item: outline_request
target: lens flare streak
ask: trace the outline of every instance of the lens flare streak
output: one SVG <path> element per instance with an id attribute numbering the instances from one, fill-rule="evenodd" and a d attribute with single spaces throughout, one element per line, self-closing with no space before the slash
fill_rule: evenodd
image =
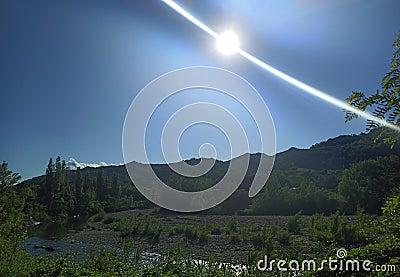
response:
<path id="1" fill-rule="evenodd" d="M 204 24 L 199 20 L 193 16 L 188 12 L 181 7 L 173 1 L 169 0 L 161 0 L 181 15 L 206 32 L 215 38 L 219 37 L 217 36 L 219 35 L 210 28 Z"/>
<path id="2" fill-rule="evenodd" d="M 354 113 L 368 120 L 374 121 L 379 124 L 400 132 L 400 127 L 386 121 L 386 120 L 376 117 L 365 111 L 363 111 L 347 104 L 347 103 L 332 96 L 324 92 L 310 86 L 284 73 L 260 60 L 242 49 L 238 48 L 237 53 L 251 62 L 264 69 L 276 76 L 298 88 L 310 94 L 336 106 Z M 173 1 L 171 0 L 161 0 L 171 8 L 187 19 L 194 24 L 215 38 L 220 36 L 210 28 Z"/>

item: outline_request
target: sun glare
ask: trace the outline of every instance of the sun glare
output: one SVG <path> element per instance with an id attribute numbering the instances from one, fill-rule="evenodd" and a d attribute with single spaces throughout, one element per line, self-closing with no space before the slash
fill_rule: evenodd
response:
<path id="1" fill-rule="evenodd" d="M 236 53 L 278 77 L 295 86 L 306 92 L 338 107 L 352 112 L 369 120 L 371 120 L 379 124 L 400 132 L 400 127 L 381 118 L 375 116 L 366 111 L 361 110 L 348 104 L 345 102 L 317 89 L 310 86 L 284 73 L 253 56 L 239 47 L 239 43 L 238 38 L 235 33 L 231 31 L 227 31 L 219 35 L 199 20 L 194 17 L 172 0 L 161 0 L 164 2 L 180 14 L 197 26 L 209 34 L 217 39 L 217 45 L 218 49 L 222 54 L 229 55 Z"/>
<path id="2" fill-rule="evenodd" d="M 218 36 L 217 39 L 217 47 L 220 52 L 225 55 L 229 55 L 233 54 L 237 52 L 239 48 L 239 41 L 237 36 L 234 32 L 230 31 L 226 31 Z"/>

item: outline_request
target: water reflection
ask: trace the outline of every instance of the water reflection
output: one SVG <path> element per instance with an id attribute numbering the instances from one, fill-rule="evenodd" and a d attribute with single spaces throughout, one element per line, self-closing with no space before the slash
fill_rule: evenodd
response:
<path id="1" fill-rule="evenodd" d="M 34 226 L 28 230 L 28 237 L 36 237 L 49 240 L 59 240 L 65 237 L 68 233 L 82 231 L 85 227 L 87 222 L 88 216 L 80 216 L 82 217 L 72 218 L 62 222 L 50 222 Z"/>
<path id="2" fill-rule="evenodd" d="M 24 243 L 25 247 L 30 253 L 31 255 L 35 257 L 50 254 L 58 257 L 64 255 L 68 253 L 72 254 L 75 258 L 79 260 L 83 258 L 84 256 L 91 248 L 90 244 L 79 242 L 74 242 L 67 238 L 60 239 L 54 240 L 45 239 L 38 237 L 30 237 Z M 51 252 L 45 249 L 53 249 Z"/>

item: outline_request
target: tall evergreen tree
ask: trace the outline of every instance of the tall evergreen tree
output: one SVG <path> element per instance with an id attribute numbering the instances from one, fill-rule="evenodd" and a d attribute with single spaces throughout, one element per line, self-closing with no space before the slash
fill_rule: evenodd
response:
<path id="1" fill-rule="evenodd" d="M 91 212 L 95 209 L 95 204 L 94 200 L 96 196 L 96 191 L 94 185 L 94 183 L 89 174 L 90 173 L 86 173 L 84 178 L 83 185 L 83 196 L 82 205 L 83 209 L 82 214 L 87 214 Z"/>
<path id="2" fill-rule="evenodd" d="M 95 190 L 93 184 L 93 182 L 88 172 L 87 174 L 86 172 L 83 183 L 83 188 L 84 198 L 86 198 L 91 201 L 94 200 L 95 196 Z"/>
<path id="3" fill-rule="evenodd" d="M 98 172 L 96 180 L 96 187 L 97 185 L 96 195 L 98 200 L 101 201 L 105 200 L 105 196 L 107 192 L 107 182 L 106 177 L 102 168 Z"/>
<path id="4" fill-rule="evenodd" d="M 111 191 L 112 196 L 118 199 L 120 198 L 121 194 L 121 186 L 119 182 L 118 175 L 114 173 L 112 178 Z"/>
<path id="5" fill-rule="evenodd" d="M 65 161 L 61 161 L 61 159 L 59 156 L 56 158 L 55 168 L 52 179 L 53 184 L 52 187 L 52 196 L 51 201 L 49 207 L 49 214 L 57 217 L 60 219 L 65 219 L 68 215 L 73 213 L 74 207 L 74 197 L 73 192 L 71 188 L 68 183 L 67 176 L 66 172 L 67 172 Z"/>
<path id="6" fill-rule="evenodd" d="M 21 177 L 20 175 L 9 170 L 8 169 L 8 163 L 4 161 L 2 162 L 0 169 L 0 191 L 2 191 L 9 187 L 10 187 L 16 184 L 17 182 Z"/>
<path id="7" fill-rule="evenodd" d="M 42 186 L 39 192 L 39 198 L 41 201 L 41 203 L 48 207 L 48 211 L 49 210 L 52 204 L 54 198 L 55 192 L 55 180 L 54 171 L 55 169 L 52 158 L 50 156 L 49 161 L 46 170 L 45 178 L 45 182 L 44 186 Z"/>
<path id="8" fill-rule="evenodd" d="M 79 167 L 77 170 L 77 175 L 75 183 L 75 210 L 78 214 L 82 213 L 84 209 L 83 204 L 84 199 L 83 182 L 80 169 Z"/>

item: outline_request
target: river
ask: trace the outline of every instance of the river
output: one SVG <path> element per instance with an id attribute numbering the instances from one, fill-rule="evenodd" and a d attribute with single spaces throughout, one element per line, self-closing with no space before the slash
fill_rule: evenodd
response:
<path id="1" fill-rule="evenodd" d="M 69 233 L 82 231 L 86 225 L 87 217 L 79 217 L 74 219 L 70 219 L 62 223 L 51 222 L 34 226 L 28 230 L 28 238 L 25 242 L 25 248 L 30 252 L 32 256 L 38 256 L 51 253 L 57 256 L 64 254 L 68 252 L 75 253 L 78 255 L 85 255 L 91 246 L 89 244 L 75 241 L 68 237 Z"/>
<path id="2" fill-rule="evenodd" d="M 75 261 L 81 261 L 88 252 L 93 250 L 96 251 L 96 246 L 91 244 L 78 241 L 76 241 L 69 236 L 69 234 L 82 231 L 86 227 L 87 218 L 83 217 L 71 219 L 63 223 L 52 222 L 35 226 L 28 231 L 28 239 L 24 242 L 25 247 L 30 253 L 32 256 L 36 257 L 50 254 L 56 256 L 61 256 L 70 253 Z M 142 262 L 147 265 L 151 265 L 153 261 L 162 257 L 161 254 L 144 252 L 142 255 Z M 233 265 L 229 263 L 223 263 L 218 266 L 227 266 L 230 268 L 238 275 L 247 268 L 243 265 Z M 198 259 L 194 259 L 193 262 L 200 265 L 208 265 L 208 262 Z M 97 245 L 97 250 L 100 247 L 107 247 L 111 249 L 119 249 L 115 246 L 105 244 L 103 245 Z"/>

